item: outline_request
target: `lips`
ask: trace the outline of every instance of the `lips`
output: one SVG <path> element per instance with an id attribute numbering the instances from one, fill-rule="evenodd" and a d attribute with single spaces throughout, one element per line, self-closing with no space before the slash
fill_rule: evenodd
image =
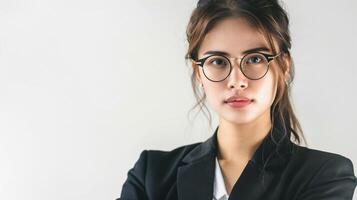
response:
<path id="1" fill-rule="evenodd" d="M 225 100 L 225 103 L 236 102 L 247 102 L 252 101 L 252 100 L 246 97 L 242 96 L 232 96 Z"/>

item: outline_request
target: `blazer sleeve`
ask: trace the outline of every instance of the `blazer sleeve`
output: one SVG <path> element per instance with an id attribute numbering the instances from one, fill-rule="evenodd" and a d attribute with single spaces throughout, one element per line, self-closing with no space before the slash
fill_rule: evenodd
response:
<path id="1" fill-rule="evenodd" d="M 357 182 L 353 169 L 353 165 L 350 159 L 342 156 L 338 156 L 330 159 L 326 161 L 312 178 L 306 188 L 297 199 L 300 200 L 352 200 L 353 195 Z"/>
<path id="2" fill-rule="evenodd" d="M 130 169 L 127 174 L 127 179 L 124 183 L 122 189 L 120 197 L 116 200 L 147 200 L 148 198 L 146 194 L 145 187 L 145 178 L 146 172 L 147 158 L 147 154 L 148 154 L 147 150 L 143 150 L 140 155 L 139 159 L 136 162 L 133 168 Z"/>

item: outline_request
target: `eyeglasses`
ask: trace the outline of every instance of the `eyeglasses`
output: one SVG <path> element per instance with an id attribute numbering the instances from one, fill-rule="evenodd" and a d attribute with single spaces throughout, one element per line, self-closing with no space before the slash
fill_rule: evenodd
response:
<path id="1" fill-rule="evenodd" d="M 239 59 L 240 61 L 240 69 L 244 75 L 246 77 L 251 80 L 258 80 L 264 77 L 268 71 L 270 62 L 275 58 L 282 54 L 281 52 L 275 55 L 268 54 L 259 52 L 252 52 L 254 53 L 249 53 L 245 55 L 241 58 L 236 58 L 232 57 L 229 58 L 223 55 L 210 55 L 204 58 L 197 60 L 192 60 L 203 69 L 203 72 L 207 79 L 214 82 L 220 82 L 226 79 L 230 74 L 232 70 L 232 63 L 230 59 L 234 60 Z"/>

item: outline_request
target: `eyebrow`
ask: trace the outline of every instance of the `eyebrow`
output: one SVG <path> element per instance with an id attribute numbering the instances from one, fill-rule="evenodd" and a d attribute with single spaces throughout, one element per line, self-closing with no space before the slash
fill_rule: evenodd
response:
<path id="1" fill-rule="evenodd" d="M 242 52 L 243 54 L 247 54 L 250 53 L 263 51 L 268 52 L 271 50 L 265 47 L 256 47 L 258 48 L 249 49 Z M 207 51 L 203 54 L 205 55 L 210 54 L 214 54 L 214 55 L 218 54 L 219 55 L 230 56 L 230 54 L 226 52 L 222 51 Z"/>

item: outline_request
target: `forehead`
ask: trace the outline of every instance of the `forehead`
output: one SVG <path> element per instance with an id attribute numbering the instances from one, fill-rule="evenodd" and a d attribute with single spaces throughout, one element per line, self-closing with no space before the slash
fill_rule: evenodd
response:
<path id="1" fill-rule="evenodd" d="M 227 18 L 217 23 L 206 35 L 201 44 L 200 48 L 198 52 L 198 56 L 200 57 L 207 51 L 214 50 L 227 52 L 233 56 L 241 56 L 243 51 L 259 47 L 265 47 L 270 49 L 268 43 L 265 38 L 264 35 L 251 25 L 243 18 Z"/>

